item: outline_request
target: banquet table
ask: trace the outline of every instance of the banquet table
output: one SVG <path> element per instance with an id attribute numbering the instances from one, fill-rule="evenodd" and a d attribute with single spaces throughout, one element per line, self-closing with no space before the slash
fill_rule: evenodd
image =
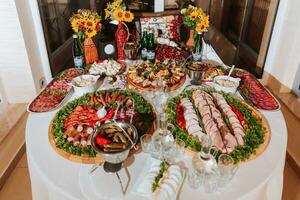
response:
<path id="1" fill-rule="evenodd" d="M 44 200 L 51 199 L 55 200 L 84 199 L 92 200 L 101 199 L 111 199 L 115 200 L 119 199 L 138 200 L 147 199 L 137 195 L 136 196 L 135 191 L 138 186 L 139 180 L 143 179 L 143 171 L 149 161 L 149 155 L 142 153 L 135 154 L 129 159 L 133 162 L 130 162 L 127 167 L 131 179 L 128 181 L 121 170 L 120 174 L 122 181 L 129 184 L 125 195 L 122 194 L 118 181 L 115 175 L 105 173 L 101 167 L 91 174 L 88 173 L 93 165 L 76 163 L 68 160 L 57 154 L 52 148 L 48 139 L 48 128 L 51 121 L 56 113 L 59 109 L 51 112 L 37 114 L 31 112 L 28 118 L 26 128 L 26 144 L 28 164 L 30 175 L 32 191 L 32 196 L 34 200 Z M 260 111 L 266 119 L 270 127 L 271 133 L 271 138 L 268 146 L 264 152 L 255 159 L 240 164 L 237 173 L 229 184 L 225 187 L 220 189 L 216 193 L 208 194 L 200 189 L 191 189 L 186 178 L 178 194 L 177 199 L 187 199 L 191 200 L 196 199 L 234 199 L 251 200 L 255 199 L 272 200 L 281 199 L 283 180 L 283 174 L 287 142 L 287 131 L 285 121 L 282 113 L 279 109 L 278 111 Z M 221 62 L 219 58 L 212 48 L 205 48 L 207 58 Z M 191 165 L 191 155 L 185 154 L 182 159 L 188 169 Z M 188 78 L 185 85 L 189 84 Z"/>

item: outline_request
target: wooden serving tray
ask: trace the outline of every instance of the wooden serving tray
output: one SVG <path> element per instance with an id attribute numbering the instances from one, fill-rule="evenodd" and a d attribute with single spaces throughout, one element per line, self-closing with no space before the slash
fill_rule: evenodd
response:
<path id="1" fill-rule="evenodd" d="M 127 83 L 129 88 L 132 89 L 142 92 L 156 91 L 154 87 L 148 87 L 146 88 L 141 86 L 141 85 L 134 83 L 132 79 L 127 75 Z M 184 76 L 183 76 L 179 82 L 174 85 L 170 86 L 172 87 L 167 87 L 166 92 L 171 92 L 176 90 L 182 86 L 183 85 L 184 85 L 186 79 L 186 75 Z"/>
<path id="2" fill-rule="evenodd" d="M 270 127 L 265 117 L 257 110 L 249 105 L 244 101 L 240 99 L 237 99 L 237 101 L 239 101 L 250 110 L 251 110 L 253 115 L 260 120 L 262 124 L 262 128 L 264 129 L 264 141 L 255 151 L 249 158 L 243 161 L 238 162 L 241 163 L 253 160 L 263 153 L 267 147 L 270 141 L 271 137 L 271 132 Z M 186 147 L 185 151 L 188 155 L 193 156 L 200 152 L 196 152 L 189 147 Z M 187 132 L 186 134 L 188 134 Z"/>
<path id="3" fill-rule="evenodd" d="M 99 164 L 104 162 L 105 160 L 98 154 L 97 153 L 96 157 L 91 157 L 87 155 L 80 155 L 82 156 L 74 155 L 72 154 L 56 147 L 56 144 L 54 136 L 53 138 L 52 124 L 52 120 L 51 122 L 48 129 L 48 138 L 51 145 L 54 150 L 60 155 L 66 159 L 75 162 L 85 164 Z"/>

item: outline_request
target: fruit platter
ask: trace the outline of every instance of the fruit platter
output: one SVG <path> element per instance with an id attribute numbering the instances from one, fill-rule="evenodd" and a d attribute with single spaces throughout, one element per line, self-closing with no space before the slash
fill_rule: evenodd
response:
<path id="1" fill-rule="evenodd" d="M 184 69 L 179 65 L 168 60 L 161 62 L 155 62 L 154 64 L 150 62 L 143 62 L 136 66 L 130 66 L 128 71 L 127 78 L 128 86 L 139 91 L 148 91 L 155 90 L 159 85 L 159 80 L 161 80 L 166 87 L 167 92 L 173 91 L 177 89 L 183 85 L 185 81 L 185 76 Z"/>
<path id="2" fill-rule="evenodd" d="M 109 89 L 87 94 L 72 101 L 59 110 L 50 124 L 49 129 L 49 139 L 52 146 L 59 154 L 68 159 L 76 162 L 87 163 L 98 163 L 104 161 L 93 149 L 91 145 L 91 137 L 94 131 L 95 124 L 103 124 L 112 119 L 116 113 L 116 120 L 123 121 L 129 121 L 129 117 L 133 116 L 132 124 L 134 125 L 138 132 L 139 137 L 146 133 L 151 133 L 153 128 L 153 122 L 155 119 L 155 115 L 151 106 L 141 95 L 130 90 L 125 90 Z M 125 145 L 121 144 L 126 142 L 122 134 L 118 134 L 118 130 L 112 129 L 107 130 L 112 136 L 110 137 L 105 135 L 105 133 L 98 133 L 95 142 L 102 148 L 108 150 L 112 150 L 120 148 Z M 135 105 L 132 109 L 133 103 L 131 99 L 129 99 L 116 111 L 119 104 L 121 102 L 128 96 L 134 99 Z"/>
<path id="3" fill-rule="evenodd" d="M 250 73 L 244 70 L 237 69 L 233 74 L 233 76 L 241 79 L 241 81 L 239 87 L 239 92 L 245 100 L 251 104 L 252 105 L 259 109 L 266 110 L 279 110 L 280 108 L 280 104 L 277 100 L 260 82 Z"/>
<path id="4" fill-rule="evenodd" d="M 166 109 L 169 121 L 175 126 L 174 136 L 184 141 L 185 141 L 187 148 L 192 152 L 197 152 L 201 150 L 200 138 L 205 134 L 209 134 L 212 139 L 213 145 L 218 149 L 219 153 L 230 154 L 236 163 L 248 160 L 253 159 L 262 153 L 269 143 L 270 137 L 270 129 L 264 117 L 256 110 L 240 99 L 230 94 L 226 93 L 218 92 L 211 88 L 203 88 L 199 89 L 193 89 L 187 90 L 172 98 L 168 101 Z"/>
<path id="5" fill-rule="evenodd" d="M 72 87 L 70 84 L 73 79 L 74 78 L 78 76 L 86 73 L 86 71 L 82 69 L 71 68 L 62 72 L 49 83 L 39 94 L 28 106 L 27 108 L 28 112 L 37 112 L 35 113 L 47 112 L 59 107 L 63 101 L 63 100 L 67 98 L 68 94 L 72 91 Z"/>

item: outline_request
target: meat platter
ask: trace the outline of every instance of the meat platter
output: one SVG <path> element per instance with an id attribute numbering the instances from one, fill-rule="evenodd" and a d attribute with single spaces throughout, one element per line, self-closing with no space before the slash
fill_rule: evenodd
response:
<path id="1" fill-rule="evenodd" d="M 63 100 L 67 98 L 68 94 L 72 91 L 72 87 L 70 84 L 73 78 L 74 78 L 85 73 L 86 71 L 82 69 L 71 68 L 66 70 L 62 72 L 49 83 L 39 94 L 28 106 L 27 109 L 28 112 L 39 113 L 51 111 L 54 109 L 59 107 L 63 101 Z"/>
<path id="2" fill-rule="evenodd" d="M 102 124 L 113 118 L 118 104 L 128 96 L 134 99 L 134 110 L 132 107 L 133 103 L 131 99 L 128 99 L 122 107 L 116 113 L 117 120 L 126 121 L 133 115 L 133 124 L 138 131 L 139 137 L 144 134 L 152 132 L 153 124 L 155 117 L 152 107 L 141 95 L 130 90 L 108 89 L 110 90 L 103 90 L 92 93 L 89 93 L 70 102 L 59 110 L 50 124 L 49 129 L 49 141 L 57 153 L 70 160 L 83 163 L 98 163 L 104 161 L 92 148 L 90 139 L 94 130 L 94 126 L 97 122 Z M 119 145 L 115 145 L 106 140 L 108 139 L 104 137 L 102 138 L 97 138 L 97 144 L 104 146 L 109 143 L 110 148 Z"/>
<path id="3" fill-rule="evenodd" d="M 165 85 L 167 92 L 173 91 L 180 87 L 184 84 L 185 80 L 185 76 L 184 69 L 179 65 L 168 60 L 161 62 L 155 62 L 154 64 L 150 62 L 143 62 L 135 66 L 130 66 L 127 76 L 127 80 L 129 87 L 141 91 L 148 91 L 155 90 L 161 84 Z M 161 79 L 162 83 L 158 83 Z"/>
<path id="4" fill-rule="evenodd" d="M 239 87 L 239 91 L 243 98 L 248 102 L 254 106 L 259 109 L 266 110 L 279 110 L 280 108 L 280 104 L 277 100 L 260 82 L 250 73 L 244 70 L 238 69 L 234 72 L 233 76 L 236 77 L 240 78 L 241 80 Z"/>
<path id="5" fill-rule="evenodd" d="M 175 127 L 175 137 L 179 138 L 186 142 L 188 149 L 196 152 L 201 150 L 201 146 L 200 139 L 202 135 L 207 134 L 211 136 L 214 146 L 222 153 L 230 154 L 233 158 L 235 162 L 239 162 L 253 159 L 261 153 L 262 153 L 267 146 L 270 139 L 270 132 L 269 127 L 264 117 L 256 110 L 243 101 L 230 94 L 218 92 L 211 88 L 193 89 L 187 90 L 177 96 L 170 99 L 167 104 L 168 119 Z"/>

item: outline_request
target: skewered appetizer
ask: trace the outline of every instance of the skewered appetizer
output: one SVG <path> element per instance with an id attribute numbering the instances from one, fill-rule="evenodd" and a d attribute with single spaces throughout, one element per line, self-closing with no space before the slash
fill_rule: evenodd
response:
<path id="1" fill-rule="evenodd" d="M 170 89 L 168 90 L 176 89 L 184 83 L 185 79 L 185 75 L 184 71 L 182 67 L 172 63 L 168 60 L 163 61 L 165 62 L 157 62 L 153 64 L 154 63 L 148 62 L 144 62 L 141 64 L 137 66 L 132 66 L 129 68 L 128 77 L 128 83 L 134 87 L 138 89 L 153 89 L 157 88 L 160 83 L 159 82 L 160 78 L 162 80 L 164 85 L 165 85 Z"/>
<path id="2" fill-rule="evenodd" d="M 100 125 L 110 120 L 116 114 L 116 119 L 120 121 L 130 121 L 130 117 L 133 116 L 133 124 L 136 128 L 140 137 L 151 129 L 154 119 L 153 113 L 150 105 L 141 95 L 129 90 L 122 90 L 110 89 L 87 94 L 66 104 L 55 116 L 50 126 L 49 136 L 51 143 L 57 149 L 64 152 L 64 154 L 73 155 L 75 161 L 82 157 L 92 158 L 96 156 L 96 152 L 91 147 L 90 139 L 96 123 Z M 114 136 L 107 134 L 103 135 L 99 133 L 97 144 L 103 149 L 113 148 L 105 145 L 112 145 L 116 146 L 115 142 L 120 143 L 126 143 L 120 132 L 118 134 L 119 129 L 111 127 L 112 128 L 104 131 L 106 133 L 113 132 Z M 133 110 L 133 103 L 131 99 L 128 99 L 120 108 L 117 112 L 115 112 L 117 105 L 123 101 L 128 95 L 135 100 L 135 107 Z M 109 140 L 108 144 L 100 143 L 105 140 Z M 131 131 L 127 129 L 127 133 L 130 135 Z M 117 144 L 120 148 L 122 144 Z"/>
<path id="3" fill-rule="evenodd" d="M 201 148 L 200 138 L 205 134 L 210 135 L 214 146 L 218 149 L 220 153 L 225 153 L 229 154 L 234 158 L 235 162 L 243 161 L 256 156 L 264 150 L 268 143 L 270 135 L 269 129 L 263 117 L 254 109 L 244 102 L 237 99 L 228 93 L 218 92 L 212 88 L 204 88 L 206 89 L 188 90 L 169 100 L 167 107 L 167 111 L 169 120 L 175 127 L 175 136 L 185 141 L 189 149 L 200 152 Z"/>

